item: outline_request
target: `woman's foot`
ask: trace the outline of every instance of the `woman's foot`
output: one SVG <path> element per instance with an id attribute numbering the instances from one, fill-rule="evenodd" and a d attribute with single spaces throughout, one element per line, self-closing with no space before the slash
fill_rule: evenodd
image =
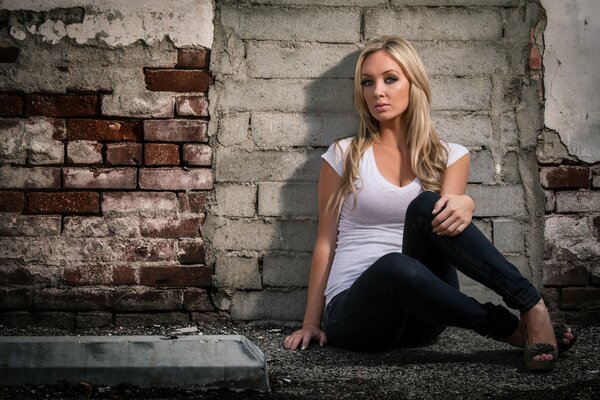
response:
<path id="1" fill-rule="evenodd" d="M 555 336 L 559 349 L 559 354 L 563 353 L 570 349 L 575 342 L 577 337 L 573 329 L 569 326 L 563 323 L 553 323 Z M 524 332 L 525 332 L 523 319 L 520 318 L 518 325 L 512 335 L 502 341 L 519 348 L 525 348 L 525 337 Z"/>
<path id="2" fill-rule="evenodd" d="M 552 361 L 556 359 L 557 352 L 552 349 L 557 347 L 557 343 L 553 327 L 546 307 L 542 298 L 537 304 L 525 313 L 520 316 L 525 328 L 524 333 L 526 346 L 529 348 L 546 349 L 535 352 L 532 352 L 531 359 L 535 362 Z"/>

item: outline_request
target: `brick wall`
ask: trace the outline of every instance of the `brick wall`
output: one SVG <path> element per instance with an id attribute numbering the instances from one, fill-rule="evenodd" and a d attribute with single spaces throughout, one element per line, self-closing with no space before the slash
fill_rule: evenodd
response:
<path id="1" fill-rule="evenodd" d="M 209 118 L 207 92 L 213 78 L 208 68 L 210 52 L 207 48 L 177 48 L 166 41 L 155 46 L 139 43 L 121 49 L 97 45 L 77 46 L 64 40 L 47 52 L 44 43 L 34 37 L 19 41 L 9 36 L 5 25 L 1 31 L 0 70 L 3 76 L 0 97 L 0 323 L 19 325 L 39 324 L 72 327 L 166 323 L 186 323 L 215 315 L 208 290 L 211 285 L 211 268 L 206 265 L 203 232 L 206 205 L 213 187 L 212 150 L 208 143 L 207 126 Z M 10 26 L 23 11 L 4 13 Z M 57 71 L 63 74 L 59 82 L 54 75 Z"/>

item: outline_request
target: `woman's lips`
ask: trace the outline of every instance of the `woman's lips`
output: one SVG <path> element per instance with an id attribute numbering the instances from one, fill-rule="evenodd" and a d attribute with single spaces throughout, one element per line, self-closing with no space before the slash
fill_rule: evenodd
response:
<path id="1" fill-rule="evenodd" d="M 378 112 L 382 112 L 386 110 L 391 106 L 388 104 L 383 103 L 379 103 L 374 106 L 374 107 Z"/>

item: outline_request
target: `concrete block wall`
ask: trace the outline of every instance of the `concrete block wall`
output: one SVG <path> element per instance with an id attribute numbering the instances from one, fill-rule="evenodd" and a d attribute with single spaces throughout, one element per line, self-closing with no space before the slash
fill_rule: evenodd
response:
<path id="1" fill-rule="evenodd" d="M 253 1 L 218 1 L 215 13 L 215 38 L 211 68 L 216 78 L 210 92 L 212 117 L 208 134 L 214 138 L 216 203 L 207 216 L 206 227 L 210 261 L 215 263 L 215 285 L 220 297 L 216 307 L 230 312 L 233 319 L 302 319 L 310 259 L 317 228 L 316 189 L 321 155 L 333 140 L 355 134 L 357 122 L 352 103 L 352 77 L 358 50 L 367 40 L 385 34 L 399 34 L 410 40 L 420 52 L 429 71 L 434 93 L 433 110 L 436 125 L 442 137 L 469 147 L 472 155 L 472 168 L 468 191 L 477 201 L 476 222 L 489 239 L 538 285 L 543 281 L 541 272 L 544 198 L 537 176 L 536 139 L 543 126 L 541 105 L 538 99 L 539 82 L 529 75 L 530 30 L 539 23 L 540 8 L 536 2 L 516 0 L 444 0 L 440 1 L 398 0 L 346 1 L 328 0 L 261 0 Z M 463 286 L 468 293 L 486 301 L 499 298 L 462 275 Z"/>
<path id="2" fill-rule="evenodd" d="M 0 11 L 0 236 L 0 323 L 21 326 L 34 324 L 53 325 L 65 328 L 162 323 L 182 324 L 216 315 L 209 294 L 213 271 L 206 265 L 203 225 L 207 200 L 213 187 L 212 149 L 208 144 L 207 127 L 209 118 L 207 92 L 213 78 L 209 70 L 210 50 L 192 28 L 186 38 L 171 32 L 171 38 L 152 37 L 152 29 L 169 23 L 169 17 L 149 13 L 156 4 L 147 3 L 141 11 L 121 3 L 114 18 L 94 4 L 83 1 L 76 7 L 55 9 L 49 2 L 24 2 Z M 134 22 L 144 20 L 148 26 L 138 37 Z M 128 31 L 118 31 L 119 21 L 128 26 Z"/>

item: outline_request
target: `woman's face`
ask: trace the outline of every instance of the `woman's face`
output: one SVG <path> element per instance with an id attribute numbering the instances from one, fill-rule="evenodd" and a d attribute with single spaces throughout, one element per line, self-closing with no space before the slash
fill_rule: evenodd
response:
<path id="1" fill-rule="evenodd" d="M 368 55 L 363 62 L 361 78 L 362 93 L 372 117 L 381 122 L 386 122 L 401 118 L 402 114 L 406 111 L 409 101 L 410 84 L 408 80 L 405 76 L 400 66 L 391 55 L 385 51 L 381 50 Z"/>

